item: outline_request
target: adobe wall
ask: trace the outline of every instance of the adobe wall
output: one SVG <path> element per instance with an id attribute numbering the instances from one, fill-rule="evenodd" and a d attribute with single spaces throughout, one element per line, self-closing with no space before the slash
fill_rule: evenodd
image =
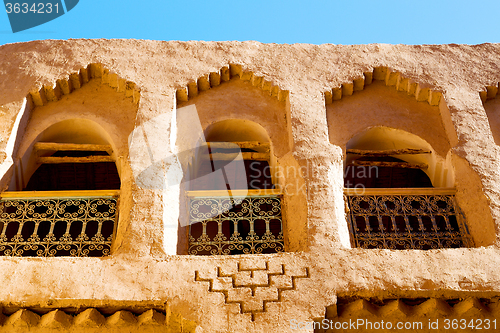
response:
<path id="1" fill-rule="evenodd" d="M 68 41 L 40 41 L 0 46 L 0 149 L 6 156 L 0 168 L 7 178 L 12 174 L 12 147 L 8 146 L 18 114 L 24 109 L 28 114 L 21 122 L 18 144 L 20 150 L 49 125 L 49 119 L 64 119 L 69 114 L 99 121 L 109 133 L 118 154 L 123 157 L 121 214 L 113 254 L 105 258 L 22 258 L 0 257 L 0 303 L 37 307 L 49 303 L 97 300 L 111 304 L 135 300 L 137 304 L 155 301 L 168 302 L 171 310 L 198 324 L 198 332 L 262 332 L 272 330 L 291 333 L 290 320 L 307 321 L 325 317 L 326 308 L 336 303 L 337 297 L 396 298 L 460 298 L 469 297 L 494 298 L 500 294 L 500 221 L 499 120 L 498 84 L 500 80 L 500 44 L 419 46 L 391 45 L 281 45 L 252 42 L 170 42 L 129 40 L 72 40 Z M 283 165 L 302 167 L 303 173 L 296 182 L 299 193 L 291 202 L 290 214 L 297 219 L 298 230 L 288 230 L 293 247 L 291 252 L 277 254 L 200 257 L 177 254 L 178 222 L 180 213 L 180 184 L 161 184 L 164 175 L 183 176 L 177 160 L 167 158 L 175 151 L 173 119 L 177 106 L 199 105 L 200 110 L 207 109 L 202 118 L 203 127 L 234 115 L 262 123 L 271 138 L 277 138 L 275 155 Z M 464 211 L 477 247 L 420 251 L 367 250 L 351 248 L 347 229 L 343 193 L 343 165 L 347 140 L 370 126 L 384 126 L 406 130 L 426 140 L 440 157 L 453 168 L 458 201 Z M 54 87 L 56 82 L 87 68 L 88 64 L 103 64 L 90 68 L 89 82 L 69 94 L 61 93 L 37 106 L 37 91 Z M 207 91 L 193 91 L 195 82 L 211 73 L 218 73 L 231 64 L 234 70 L 227 81 Z M 245 294 L 232 294 L 231 279 L 264 286 L 255 297 Z M 146 187 L 136 182 L 138 173 L 156 162 L 160 177 L 143 180 L 155 186 Z M 133 82 L 140 97 L 121 86 L 120 79 Z M 271 108 L 273 112 L 246 113 L 261 107 Z M 359 83 L 373 73 L 373 83 Z M 239 98 L 246 102 L 237 111 Z M 145 150 L 145 135 L 150 150 Z M 406 90 L 399 83 L 408 82 Z M 253 316 L 243 310 L 254 310 Z M 106 108 L 105 100 L 113 104 Z M 225 103 L 217 109 L 218 101 Z"/>

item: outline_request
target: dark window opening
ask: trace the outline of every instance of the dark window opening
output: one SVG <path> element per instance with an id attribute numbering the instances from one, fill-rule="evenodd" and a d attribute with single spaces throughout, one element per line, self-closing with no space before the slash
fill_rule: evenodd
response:
<path id="1" fill-rule="evenodd" d="M 239 168 L 243 164 L 231 164 L 226 161 L 217 160 L 213 161 L 208 160 L 201 163 L 199 168 L 198 177 L 191 182 L 191 188 L 194 190 L 226 190 L 227 186 L 224 178 L 220 179 L 213 177 L 205 177 L 201 178 L 201 176 L 207 175 L 218 169 L 223 170 L 228 181 L 232 186 L 231 190 L 246 189 L 271 189 L 275 188 L 272 181 L 269 163 L 266 161 L 243 160 L 244 168 Z"/>
<path id="2" fill-rule="evenodd" d="M 275 188 L 272 180 L 270 167 L 268 161 L 260 160 L 243 160 L 243 164 L 239 163 L 231 163 L 233 160 L 222 160 L 208 158 L 201 162 L 197 171 L 197 177 L 191 183 L 191 190 L 228 190 L 226 180 L 232 185 L 231 190 L 246 189 L 271 189 Z M 227 154 L 234 154 L 234 158 L 240 153 L 254 153 L 258 151 L 249 148 L 219 149 L 209 148 L 209 153 L 212 154 L 222 153 Z M 224 173 L 224 178 L 210 177 L 200 178 L 203 176 L 208 175 L 219 169 Z M 244 170 L 242 167 L 244 164 Z"/>
<path id="3" fill-rule="evenodd" d="M 349 188 L 359 187 L 370 188 L 412 188 L 433 187 L 432 182 L 424 171 L 416 168 L 389 167 L 372 165 L 364 166 L 356 166 L 351 164 L 346 167 L 344 181 L 344 187 Z M 363 157 L 356 160 L 358 161 L 393 162 L 404 162 L 403 160 L 393 157 L 386 156 L 382 157 Z"/>
<path id="4" fill-rule="evenodd" d="M 42 164 L 31 177 L 27 185 L 24 189 L 26 191 L 52 191 L 75 190 L 95 190 L 120 189 L 120 179 L 114 162 L 95 162 L 93 163 L 72 163 Z M 104 156 L 109 155 L 105 152 L 87 151 L 58 151 L 51 156 L 54 157 L 76 157 L 99 156 Z"/>

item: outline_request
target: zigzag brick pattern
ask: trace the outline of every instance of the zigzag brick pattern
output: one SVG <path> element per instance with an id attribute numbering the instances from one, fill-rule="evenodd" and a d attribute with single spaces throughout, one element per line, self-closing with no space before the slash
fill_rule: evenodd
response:
<path id="1" fill-rule="evenodd" d="M 217 274 L 213 277 L 202 277 L 198 271 L 195 271 L 195 281 L 208 282 L 209 286 L 208 291 L 222 293 L 224 296 L 226 304 L 238 304 L 240 309 L 240 314 L 250 313 L 252 321 L 255 321 L 255 314 L 267 312 L 267 304 L 273 302 L 282 302 L 282 292 L 296 290 L 297 286 L 296 282 L 298 279 L 309 278 L 309 268 L 304 268 L 302 273 L 296 275 L 289 273 L 283 263 L 278 267 L 270 268 L 269 262 L 265 262 L 265 268 L 260 267 L 252 268 L 244 268 L 238 263 L 238 271 L 234 274 L 225 274 L 220 267 L 217 267 Z"/>

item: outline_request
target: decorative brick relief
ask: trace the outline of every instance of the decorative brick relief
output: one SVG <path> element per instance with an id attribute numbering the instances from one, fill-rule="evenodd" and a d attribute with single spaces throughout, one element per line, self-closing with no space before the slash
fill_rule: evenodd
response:
<path id="1" fill-rule="evenodd" d="M 197 326 L 195 322 L 187 320 L 178 314 L 171 312 L 169 307 L 167 306 L 166 310 L 150 309 L 142 312 L 142 313 L 125 310 L 118 310 L 115 308 L 92 308 L 82 309 L 76 312 L 65 308 L 61 309 L 38 309 L 22 308 L 17 310 L 6 308 L 0 314 L 0 332 L 47 332 L 47 330 L 52 330 L 78 332 L 103 332 L 134 332 L 183 333 L 194 332 Z"/>
<path id="2" fill-rule="evenodd" d="M 473 325 L 477 329 L 490 332 L 497 331 L 500 327 L 500 297 L 495 297 L 487 299 L 472 297 L 464 298 L 422 298 L 376 299 L 352 298 L 338 298 L 337 303 L 326 308 L 325 320 L 321 319 L 317 321 L 314 333 L 330 332 L 336 325 L 340 327 L 342 323 L 361 323 L 357 325 L 351 325 L 349 330 L 344 328 L 338 331 L 359 332 L 374 332 L 378 330 L 372 326 L 382 325 L 382 321 L 386 322 L 385 329 L 390 324 L 395 329 L 398 322 L 408 325 L 422 325 L 417 330 L 415 326 L 411 329 L 400 330 L 400 331 L 445 332 L 451 331 L 451 325 L 456 328 L 463 326 L 468 333 Z M 445 328 L 450 325 L 450 331 Z M 330 330 L 326 329 L 326 325 Z"/>
<path id="3" fill-rule="evenodd" d="M 85 68 L 81 68 L 78 72 L 69 74 L 69 77 L 57 80 L 54 86 L 44 85 L 38 90 L 34 90 L 30 91 L 29 96 L 35 106 L 42 106 L 59 100 L 65 95 L 67 95 L 80 88 L 91 80 L 94 79 L 100 80 L 102 84 L 105 84 L 119 92 L 124 93 L 125 97 L 130 98 L 134 104 L 138 104 L 140 97 L 140 88 L 134 83 L 121 78 L 118 74 L 111 72 L 99 63 L 92 63 Z"/>
<path id="4" fill-rule="evenodd" d="M 188 100 L 197 96 L 202 92 L 218 86 L 223 83 L 235 78 L 250 82 L 254 86 L 264 91 L 281 102 L 285 101 L 288 97 L 290 91 L 281 89 L 280 87 L 267 80 L 262 76 L 256 76 L 253 72 L 244 70 L 240 64 L 230 64 L 227 66 L 222 67 L 219 71 L 210 73 L 200 77 L 195 81 L 188 82 L 187 87 L 178 88 L 176 92 L 177 103 L 187 102 Z"/>
<path id="5" fill-rule="evenodd" d="M 309 268 L 307 267 L 299 269 L 301 272 L 297 274 L 292 273 L 284 264 L 277 266 L 271 267 L 267 261 L 264 267 L 253 267 L 247 268 L 238 263 L 237 268 L 237 272 L 233 274 L 224 273 L 221 267 L 217 267 L 217 274 L 213 277 L 204 277 L 197 271 L 195 271 L 195 281 L 209 282 L 209 292 L 218 292 L 223 294 L 225 299 L 225 304 L 238 304 L 240 308 L 240 314 L 250 313 L 253 322 L 255 319 L 255 314 L 267 312 L 267 304 L 273 302 L 282 302 L 282 293 L 286 291 L 292 291 L 297 289 L 296 280 L 310 277 Z"/>
<path id="6" fill-rule="evenodd" d="M 380 300 L 355 299 L 349 300 L 339 298 L 337 305 L 327 311 L 329 316 L 347 317 L 362 316 L 392 316 L 403 317 L 407 316 L 414 317 L 448 317 L 469 316 L 498 317 L 500 314 L 500 304 L 498 298 L 485 299 L 472 297 L 466 298 L 457 298 L 453 299 L 435 298 L 402 299 Z"/>
<path id="7" fill-rule="evenodd" d="M 479 92 L 481 100 L 484 104 L 487 100 L 493 99 L 498 95 L 500 91 L 499 86 L 500 88 L 500 82 L 499 82 L 494 85 L 490 85 L 485 87 L 485 90 L 483 90 Z"/>
<path id="8" fill-rule="evenodd" d="M 340 87 L 335 87 L 329 90 L 324 93 L 325 100 L 325 104 L 329 105 L 345 96 L 350 96 L 357 91 L 361 91 L 375 80 L 384 82 L 386 86 L 394 86 L 396 90 L 405 92 L 409 95 L 414 96 L 417 101 L 423 101 L 428 103 L 432 106 L 438 106 L 442 93 L 421 85 L 411 79 L 404 76 L 399 71 L 392 71 L 390 68 L 381 66 L 382 67 L 375 67 L 372 71 L 364 72 L 362 77 L 355 78 L 352 82 L 347 82 L 340 85 Z"/>

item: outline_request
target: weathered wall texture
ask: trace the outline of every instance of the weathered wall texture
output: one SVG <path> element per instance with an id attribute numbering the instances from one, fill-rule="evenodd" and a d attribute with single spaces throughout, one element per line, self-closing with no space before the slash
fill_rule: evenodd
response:
<path id="1" fill-rule="evenodd" d="M 104 258 L 22 258 L 0 257 L 0 303 L 6 308 L 44 308 L 48 314 L 58 301 L 75 308 L 91 299 L 120 310 L 120 303 L 148 304 L 154 301 L 168 303 L 171 311 L 198 325 L 198 332 L 239 332 L 292 331 L 290 321 L 309 322 L 317 318 L 335 318 L 337 297 L 347 300 L 338 316 L 351 317 L 346 308 L 366 309 L 373 315 L 373 304 L 351 302 L 357 298 L 384 299 L 412 298 L 449 299 L 475 297 L 465 305 L 456 307 L 450 318 L 487 305 L 474 303 L 476 298 L 495 299 L 500 295 L 500 178 L 499 119 L 500 45 L 463 46 L 459 45 L 426 46 L 380 45 L 343 46 L 327 45 L 269 45 L 252 42 L 168 42 L 125 40 L 75 40 L 67 41 L 40 41 L 0 46 L 0 151 L 4 152 L 2 171 L 4 189 L 11 183 L 13 161 L 22 158 L 43 131 L 59 120 L 78 118 L 92 120 L 103 128 L 118 160 L 121 180 L 120 217 L 112 255 Z M 184 231 L 176 225 L 183 210 L 180 185 L 140 186 L 161 183 L 164 175 L 179 175 L 178 162 L 164 158 L 175 151 L 175 108 L 191 105 L 197 107 L 203 129 L 219 120 L 234 118 L 252 120 L 265 128 L 271 140 L 277 165 L 303 169 L 301 174 L 283 175 L 282 185 L 291 184 L 285 194 L 287 253 L 275 254 L 200 257 L 181 255 Z M 365 250 L 350 247 L 343 202 L 343 168 L 346 146 L 351 138 L 375 125 L 398 129 L 417 135 L 431 146 L 441 174 L 457 188 L 457 200 L 465 214 L 476 248 L 424 250 Z M 136 179 L 145 168 L 156 163 L 159 173 L 138 183 Z M 258 289 L 254 295 L 233 286 L 244 283 Z M 403 315 L 421 317 L 424 310 L 406 310 Z M 498 317 L 491 308 L 485 317 Z M 213 84 L 219 74 L 221 83 Z"/>

